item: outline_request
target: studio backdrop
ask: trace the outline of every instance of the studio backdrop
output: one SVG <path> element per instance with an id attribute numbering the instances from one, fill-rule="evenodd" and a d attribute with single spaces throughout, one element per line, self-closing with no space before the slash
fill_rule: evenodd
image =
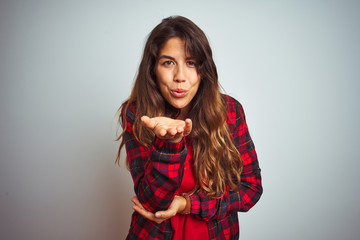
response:
<path id="1" fill-rule="evenodd" d="M 245 240 L 301 240 L 358 239 L 360 235 L 360 190 L 359 186 L 360 152 L 359 136 L 360 110 L 360 2 L 348 0 L 282 1 L 159 1 L 89 1 L 1 0 L 0 8 L 0 238 L 5 240 L 124 239 L 128 232 L 132 210 L 133 183 L 125 164 L 125 157 L 123 152 L 120 167 L 114 164 L 118 146 L 115 141 L 117 124 L 116 110 L 129 95 L 136 74 L 147 35 L 162 19 L 171 15 L 182 15 L 194 21 L 206 34 L 211 44 L 223 91 L 239 100 L 245 109 L 247 123 L 257 151 L 263 179 L 264 193 L 258 204 L 247 213 L 239 213 L 240 225 L 240 239 Z"/>

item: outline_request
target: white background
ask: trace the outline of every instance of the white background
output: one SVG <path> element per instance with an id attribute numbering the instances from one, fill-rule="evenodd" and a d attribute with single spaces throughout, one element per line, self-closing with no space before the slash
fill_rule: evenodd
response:
<path id="1" fill-rule="evenodd" d="M 264 194 L 256 206 L 247 213 L 239 213 L 241 240 L 359 239 L 360 233 L 360 178 L 358 173 L 360 156 L 359 134 L 360 104 L 360 1 L 308 1 L 181 1 L 9 1 L 1 0 L 0 5 L 0 239 L 58 240 L 69 239 L 91 240 L 104 239 L 124 239 L 129 229 L 133 191 L 133 183 L 122 158 L 122 168 L 114 164 L 118 143 L 114 142 L 116 127 L 115 113 L 122 102 L 129 96 L 147 35 L 163 18 L 172 15 L 182 15 L 191 19 L 205 31 L 211 44 L 221 83 L 227 93 L 236 98 L 243 104 L 251 134 L 256 146 L 263 177 Z"/>

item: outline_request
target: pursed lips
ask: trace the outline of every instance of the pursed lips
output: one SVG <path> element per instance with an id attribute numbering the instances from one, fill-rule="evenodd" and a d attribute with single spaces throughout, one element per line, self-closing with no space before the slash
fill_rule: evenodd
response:
<path id="1" fill-rule="evenodd" d="M 187 91 L 183 89 L 175 89 L 170 91 L 173 96 L 177 98 L 181 98 L 185 96 L 186 96 L 188 91 Z"/>

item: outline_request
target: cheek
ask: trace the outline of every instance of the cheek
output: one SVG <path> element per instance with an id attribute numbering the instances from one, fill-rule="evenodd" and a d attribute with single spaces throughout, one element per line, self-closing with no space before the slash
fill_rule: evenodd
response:
<path id="1" fill-rule="evenodd" d="M 167 91 L 167 87 L 163 84 L 159 84 L 160 91 L 163 96 L 165 96 Z"/>
<path id="2" fill-rule="evenodd" d="M 159 79 L 158 78 L 158 82 L 157 83 L 160 90 L 161 95 L 166 98 L 167 98 L 167 97 L 169 94 L 169 92 L 167 84 L 163 81 Z"/>
<path id="3" fill-rule="evenodd" d="M 194 79 L 194 85 L 193 83 L 194 89 L 195 87 L 197 91 L 199 87 L 201 82 L 201 78 L 199 74 L 197 74 L 196 79 L 195 81 Z"/>
<path id="4" fill-rule="evenodd" d="M 195 91 L 194 96 L 196 95 L 199 90 L 201 82 L 200 79 L 199 79 L 197 83 L 194 87 Z"/>
<path id="5" fill-rule="evenodd" d="M 159 70 L 157 69 L 155 73 L 157 80 L 158 84 L 161 85 L 167 84 L 169 77 L 169 73 L 165 71 L 161 70 Z"/>
<path id="6" fill-rule="evenodd" d="M 162 77 L 158 77 L 157 80 L 157 84 L 160 89 L 161 92 L 164 96 L 164 94 L 167 90 L 168 89 L 168 85 L 164 78 Z"/>

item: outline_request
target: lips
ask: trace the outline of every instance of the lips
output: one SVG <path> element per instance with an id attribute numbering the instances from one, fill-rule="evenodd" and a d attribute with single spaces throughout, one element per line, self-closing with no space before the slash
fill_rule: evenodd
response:
<path id="1" fill-rule="evenodd" d="M 176 90 L 171 90 L 171 93 L 174 97 L 179 98 L 185 97 L 187 95 L 187 91 L 182 89 L 174 89 Z"/>

